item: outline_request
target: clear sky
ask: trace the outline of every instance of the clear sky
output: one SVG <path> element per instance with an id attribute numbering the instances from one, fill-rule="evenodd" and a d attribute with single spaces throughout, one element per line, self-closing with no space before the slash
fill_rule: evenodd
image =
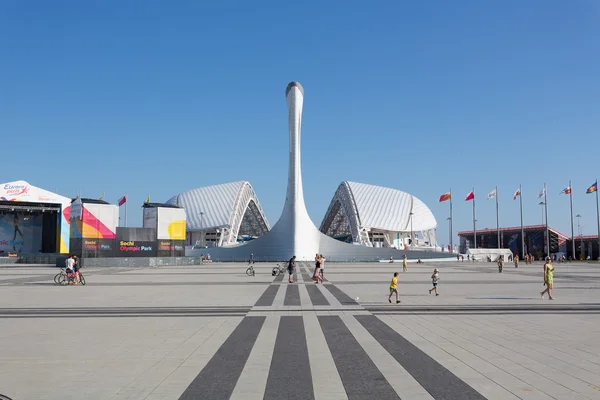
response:
<path id="1" fill-rule="evenodd" d="M 499 188 L 501 226 L 519 225 L 518 201 L 512 201 L 512 193 L 523 184 L 525 224 L 542 223 L 537 193 L 548 182 L 549 224 L 570 235 L 569 202 L 557 193 L 573 180 L 575 212 L 583 215 L 584 234 L 596 233 L 595 197 L 583 194 L 600 173 L 600 2 L 593 0 L 498 0 L 342 2 L 220 1 L 4 1 L 0 2 L 0 135 L 2 147 L 0 181 L 23 180 L 67 196 L 99 197 L 103 192 L 112 203 L 125 193 L 129 194 L 129 223 L 141 225 L 141 205 L 149 192 L 153 201 L 164 201 L 186 189 L 246 179 L 252 184 L 271 224 L 279 218 L 285 196 L 287 169 L 287 114 L 284 91 L 288 81 L 299 80 L 305 89 L 302 141 L 305 195 L 309 214 L 318 226 L 340 181 L 348 180 L 391 187 L 414 194 L 430 207 L 437 219 L 439 244 L 448 244 L 448 203 L 437 203 L 440 194 L 453 188 L 456 231 L 472 229 L 472 206 L 462 199 L 475 186 L 479 227 L 495 227 L 495 204 L 482 198 L 495 187 Z"/>

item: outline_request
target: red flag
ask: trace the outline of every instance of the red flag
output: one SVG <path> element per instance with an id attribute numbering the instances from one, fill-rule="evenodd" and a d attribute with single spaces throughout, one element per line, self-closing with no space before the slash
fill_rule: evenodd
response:
<path id="1" fill-rule="evenodd" d="M 118 205 L 119 207 L 126 203 L 127 199 L 125 194 L 123 197 L 118 200 Z"/>
<path id="2" fill-rule="evenodd" d="M 472 191 L 466 196 L 465 201 L 467 201 L 474 200 L 475 196 L 473 191 Z"/>
<path id="3" fill-rule="evenodd" d="M 439 202 L 443 202 L 446 201 L 451 200 L 451 193 L 448 192 L 440 196 L 439 201 Z"/>

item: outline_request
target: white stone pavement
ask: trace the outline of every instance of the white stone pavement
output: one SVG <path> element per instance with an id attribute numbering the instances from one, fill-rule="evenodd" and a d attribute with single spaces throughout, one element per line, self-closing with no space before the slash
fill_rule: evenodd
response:
<path id="1" fill-rule="evenodd" d="M 307 398 L 324 399 L 370 398 L 434 399 L 600 399 L 600 265 L 592 263 L 555 264 L 555 301 L 540 298 L 542 264 L 522 265 L 516 270 L 507 264 L 502 275 L 492 263 L 465 263 L 410 264 L 407 273 L 397 264 L 326 264 L 326 283 L 318 286 L 298 273 L 295 285 L 273 280 L 270 271 L 274 264 L 256 264 L 256 277 L 245 276 L 245 264 L 211 264 L 198 266 L 127 269 L 83 269 L 88 285 L 61 287 L 51 281 L 58 269 L 39 266 L 0 266 L 0 393 L 15 399 L 166 399 L 190 398 L 217 399 Z M 402 304 L 387 304 L 388 285 L 394 271 L 398 271 Z M 431 271 L 436 267 L 441 270 L 440 296 L 428 295 Z M 284 371 L 273 367 L 288 358 L 298 364 L 298 376 L 286 376 Z M 298 379 L 300 383 L 287 388 L 287 379 Z M 249 325 L 245 331 L 236 330 L 244 320 Z M 307 354 L 305 365 L 297 355 Z M 262 298 L 268 305 L 254 306 Z M 204 383 L 216 378 L 215 387 Z M 330 305 L 313 305 L 324 299 Z"/>

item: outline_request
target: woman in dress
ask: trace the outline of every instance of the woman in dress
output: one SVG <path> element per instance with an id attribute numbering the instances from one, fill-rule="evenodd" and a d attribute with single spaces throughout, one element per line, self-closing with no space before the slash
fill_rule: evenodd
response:
<path id="1" fill-rule="evenodd" d="M 547 292 L 549 297 L 549 300 L 553 300 L 552 293 L 551 293 L 553 286 L 553 273 L 554 269 L 552 265 L 551 259 L 552 258 L 548 257 L 546 258 L 546 262 L 544 265 L 544 280 L 546 287 L 546 289 L 540 293 L 543 299 L 545 293 Z"/>

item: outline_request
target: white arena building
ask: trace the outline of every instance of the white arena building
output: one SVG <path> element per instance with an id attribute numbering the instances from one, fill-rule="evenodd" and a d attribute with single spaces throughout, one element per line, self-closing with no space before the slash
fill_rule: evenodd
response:
<path id="1" fill-rule="evenodd" d="M 367 184 L 344 181 L 339 186 L 335 193 L 319 229 L 323 233 L 338 240 L 370 247 L 388 247 L 400 249 L 430 247 L 437 247 L 435 232 L 437 225 L 436 219 L 428 207 L 417 197 L 399 190 Z"/>
<path id="2" fill-rule="evenodd" d="M 264 214 L 257 197 L 251 185 L 246 181 L 234 182 L 192 189 L 174 196 L 166 203 L 185 208 L 187 220 L 187 244 L 199 247 L 220 247 L 238 244 L 245 238 L 255 238 L 261 236 L 270 230 L 269 224 Z"/>

